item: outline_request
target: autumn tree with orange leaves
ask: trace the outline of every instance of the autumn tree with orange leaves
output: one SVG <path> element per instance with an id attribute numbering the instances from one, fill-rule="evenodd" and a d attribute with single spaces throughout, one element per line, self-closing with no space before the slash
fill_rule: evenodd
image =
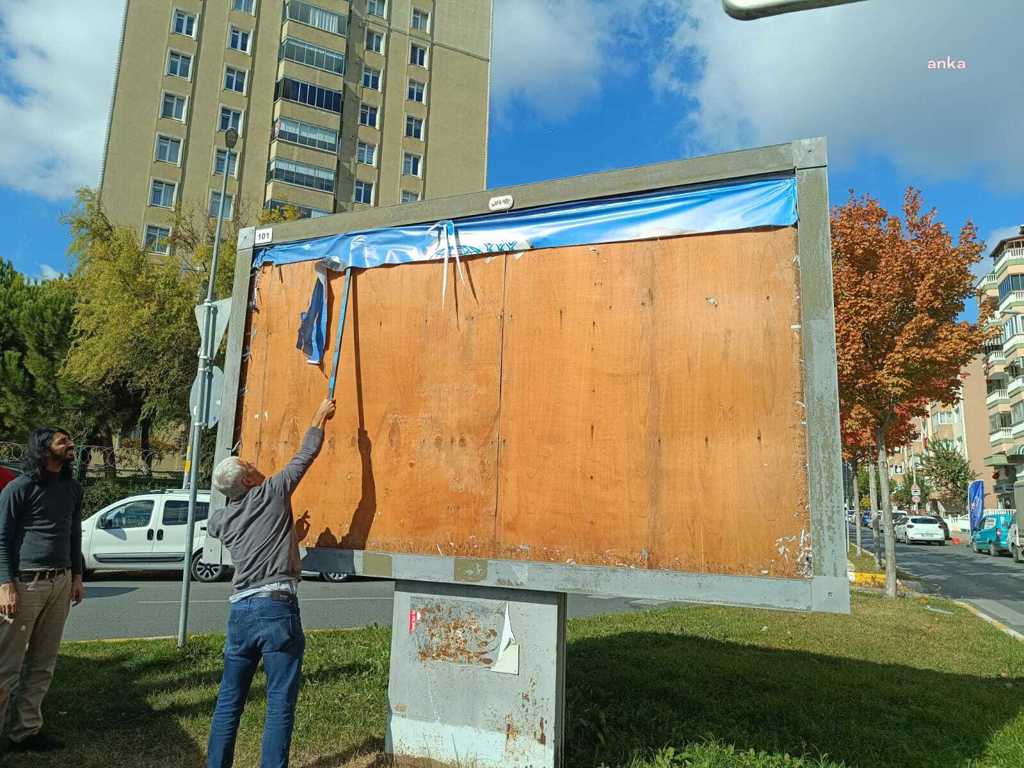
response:
<path id="1" fill-rule="evenodd" d="M 887 466 L 887 437 L 901 419 L 925 415 L 929 400 L 953 405 L 960 397 L 960 369 L 976 354 L 988 336 L 982 316 L 977 324 L 957 320 L 973 290 L 972 266 L 980 260 L 983 247 L 970 220 L 961 227 L 956 244 L 933 209 L 923 213 L 921 193 L 909 187 L 904 195 L 902 218 L 890 215 L 873 197 L 851 195 L 846 204 L 833 209 L 831 219 L 840 413 L 858 415 L 844 426 L 857 433 L 867 431 L 878 467 L 886 556 L 886 594 L 896 596 L 896 567 Z"/>

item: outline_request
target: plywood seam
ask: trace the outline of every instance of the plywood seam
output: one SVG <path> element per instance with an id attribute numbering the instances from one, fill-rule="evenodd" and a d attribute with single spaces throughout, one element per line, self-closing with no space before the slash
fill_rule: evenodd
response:
<path id="1" fill-rule="evenodd" d="M 495 473 L 495 497 L 494 524 L 492 540 L 492 545 L 497 550 L 499 542 L 500 524 L 501 463 L 502 421 L 502 397 L 504 378 L 505 337 L 509 260 L 508 253 L 501 256 L 503 263 L 502 295 L 500 304 L 501 310 L 500 335 L 498 347 L 499 351 L 498 391 L 497 396 Z"/>

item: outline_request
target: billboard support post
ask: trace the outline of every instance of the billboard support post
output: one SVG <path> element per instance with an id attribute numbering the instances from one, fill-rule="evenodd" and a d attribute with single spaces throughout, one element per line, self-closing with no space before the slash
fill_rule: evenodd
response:
<path id="1" fill-rule="evenodd" d="M 563 758 L 566 594 L 424 582 L 398 581 L 395 586 L 388 697 L 389 704 L 386 744 L 387 754 L 453 765 L 466 764 L 467 759 L 481 768 L 560 768 Z"/>

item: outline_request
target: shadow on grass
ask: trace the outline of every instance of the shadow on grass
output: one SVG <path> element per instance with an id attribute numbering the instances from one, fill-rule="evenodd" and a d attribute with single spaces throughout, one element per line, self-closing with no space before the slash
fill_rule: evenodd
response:
<path id="1" fill-rule="evenodd" d="M 646 632 L 629 633 L 572 641 L 568 650 L 566 751 L 570 768 L 629 764 L 631 759 L 670 747 L 678 748 L 706 739 L 779 754 L 827 756 L 852 768 L 918 768 L 972 764 L 984 755 L 995 733 L 1024 712 L 1024 679 L 982 678 L 803 652 L 760 648 L 689 636 Z"/>

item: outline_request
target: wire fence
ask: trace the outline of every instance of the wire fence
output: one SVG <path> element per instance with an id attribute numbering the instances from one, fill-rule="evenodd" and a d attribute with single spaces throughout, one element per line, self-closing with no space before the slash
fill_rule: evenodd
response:
<path id="1" fill-rule="evenodd" d="M 154 490 L 181 487 L 183 478 L 183 452 L 172 447 L 142 450 L 137 445 L 123 444 L 116 447 L 96 445 L 79 445 L 73 473 L 83 489 L 82 514 L 84 518 L 107 505 L 125 497 Z M 0 440 L 0 464 L 18 471 L 24 468 L 26 444 Z"/>

